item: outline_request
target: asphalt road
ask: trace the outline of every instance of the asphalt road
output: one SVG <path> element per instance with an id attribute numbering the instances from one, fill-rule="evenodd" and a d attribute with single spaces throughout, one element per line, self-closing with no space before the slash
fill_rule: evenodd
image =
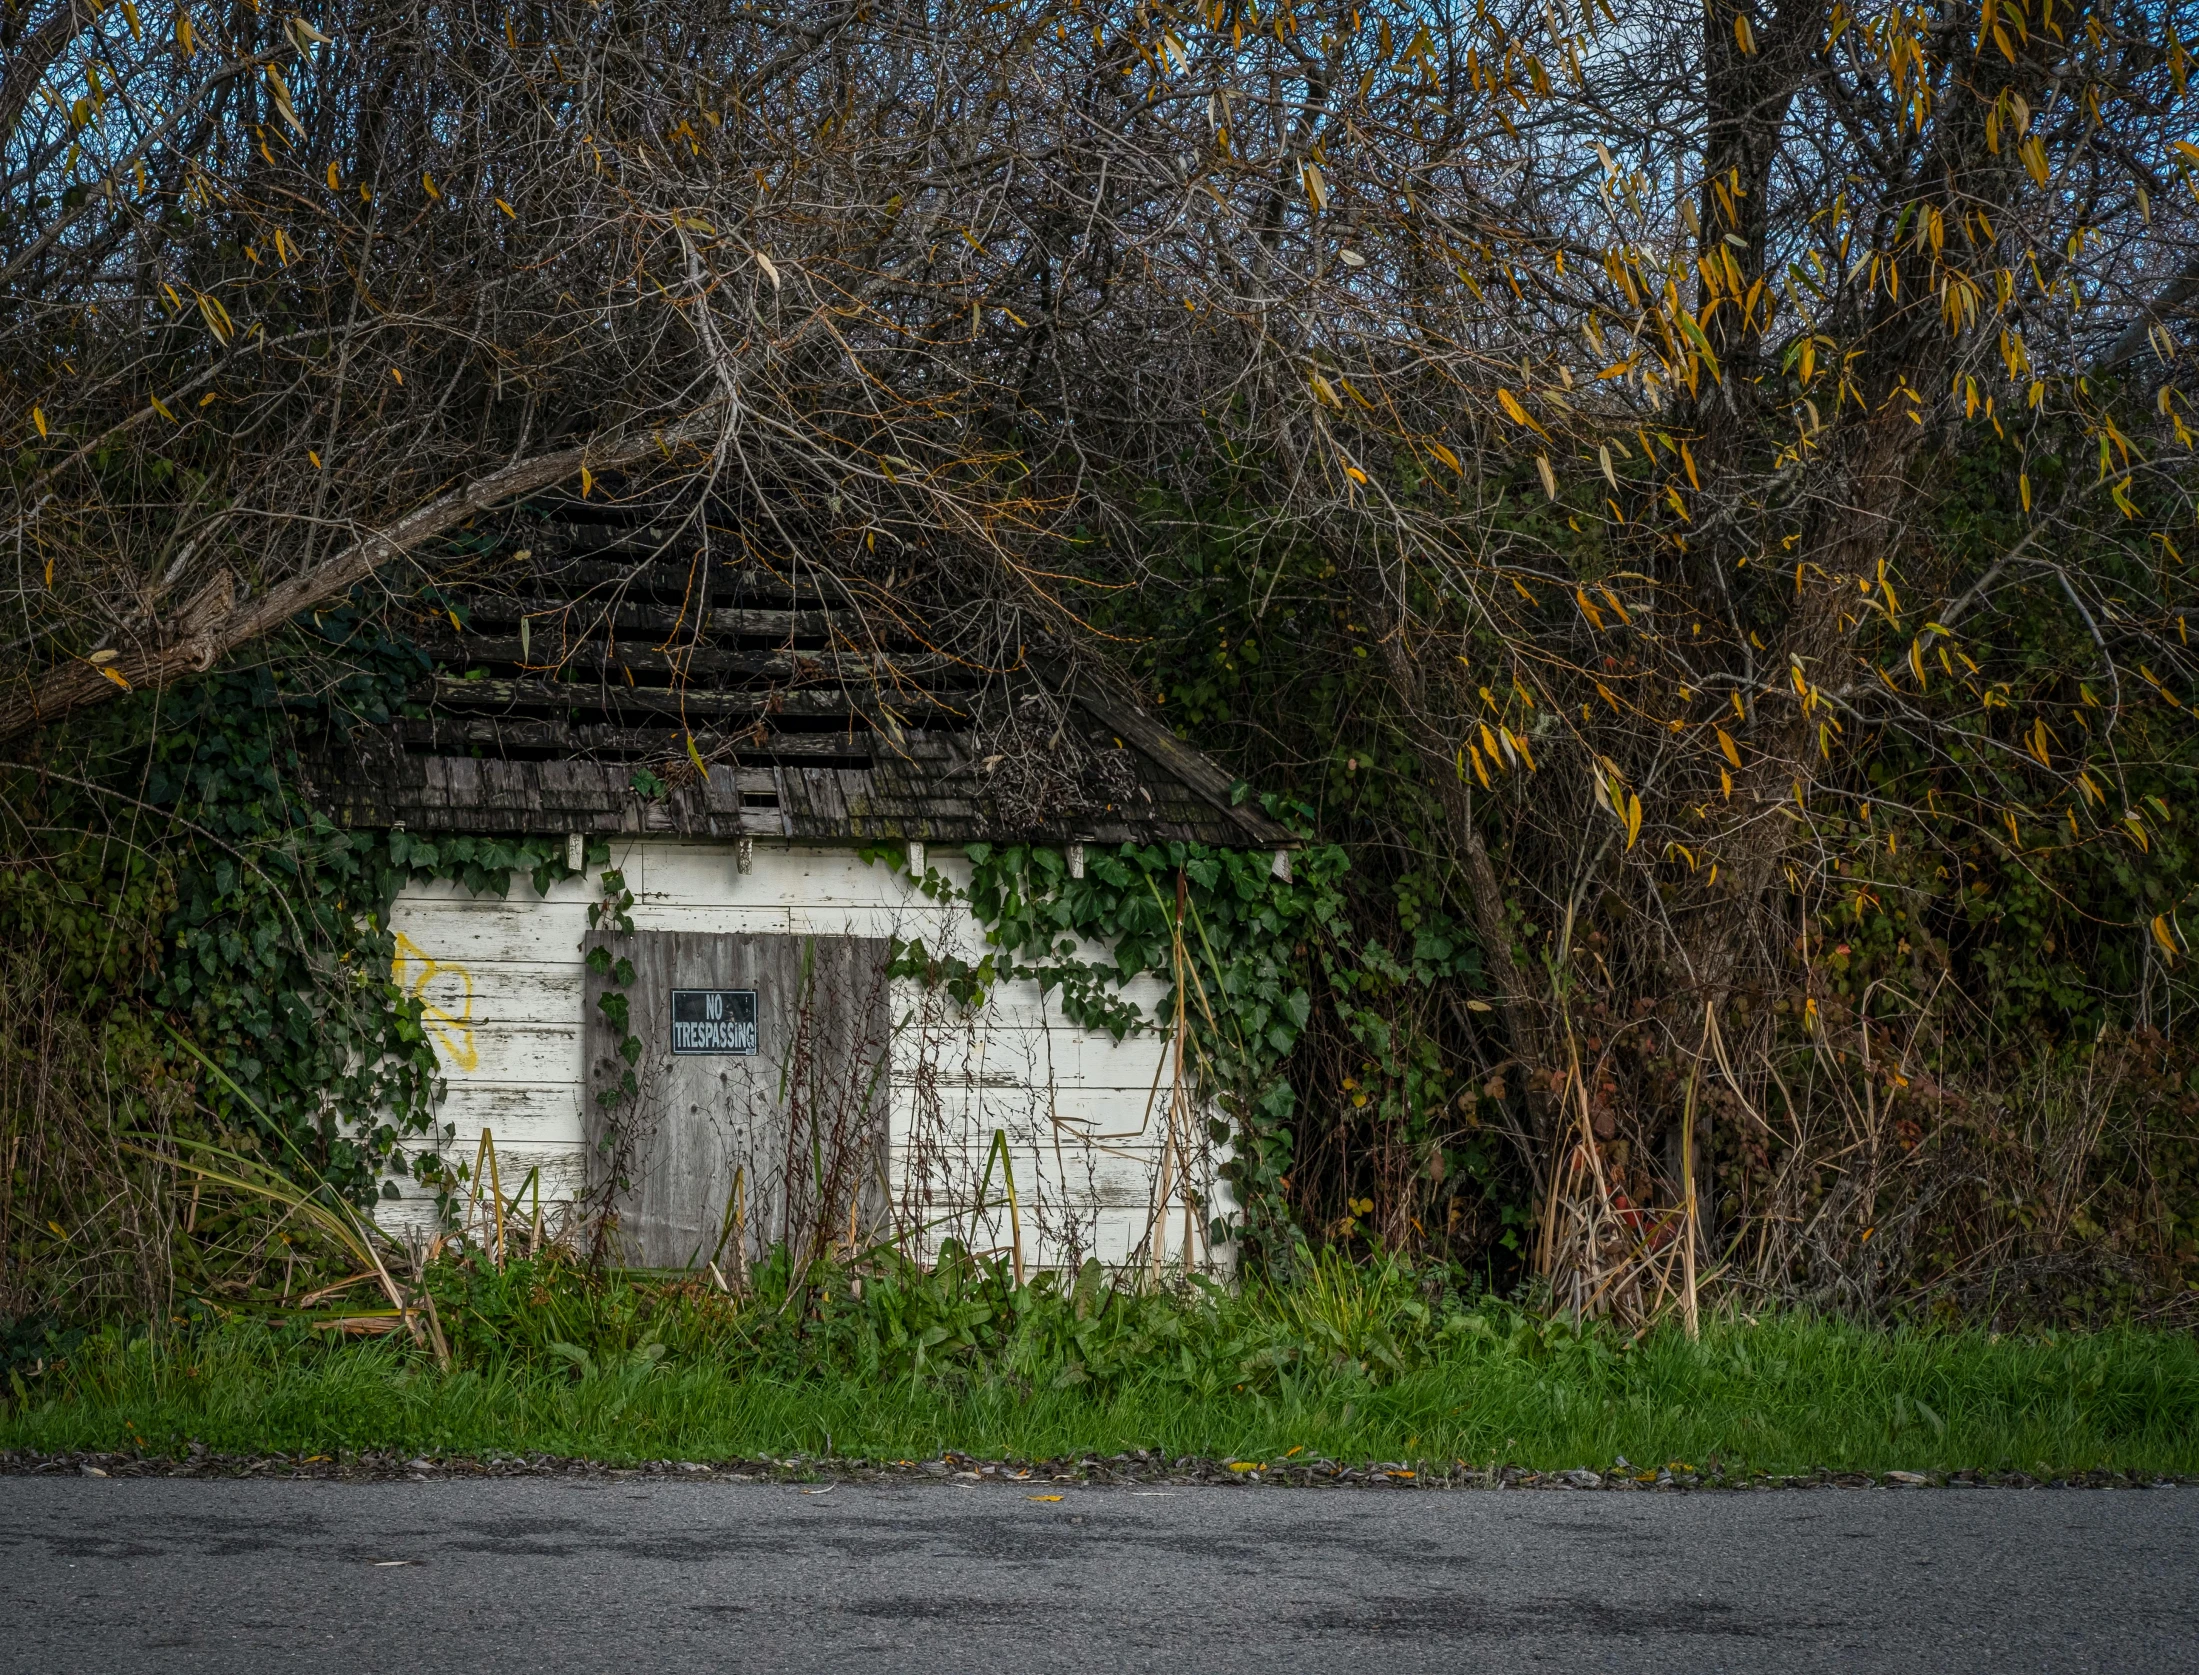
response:
<path id="1" fill-rule="evenodd" d="M 650 1480 L 346 1483 L 56 1479 L 0 1477 L 0 1669 L 11 1671 L 435 1672 L 674 1671 L 1243 1671 L 1777 1671 L 2199 1671 L 2199 1491 L 1827 1490 L 1650 1496 L 1588 1493 L 1062 1488 L 1059 1502 L 1028 1499 L 1034 1485 L 793 1486 Z"/>

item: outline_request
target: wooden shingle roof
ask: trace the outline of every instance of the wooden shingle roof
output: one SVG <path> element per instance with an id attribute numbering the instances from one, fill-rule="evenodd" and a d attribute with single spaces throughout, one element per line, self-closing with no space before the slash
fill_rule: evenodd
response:
<path id="1" fill-rule="evenodd" d="M 1066 657 L 966 642 L 985 636 L 912 611 L 888 593 L 760 557 L 717 530 L 566 510 L 502 532 L 494 560 L 426 596 L 411 632 L 435 667 L 417 685 L 408 717 L 360 733 L 316 774 L 331 812 L 344 825 L 424 830 L 758 836 L 817 841 L 1196 841 L 1223 847 L 1286 846 L 1295 840 L 1113 678 Z"/>

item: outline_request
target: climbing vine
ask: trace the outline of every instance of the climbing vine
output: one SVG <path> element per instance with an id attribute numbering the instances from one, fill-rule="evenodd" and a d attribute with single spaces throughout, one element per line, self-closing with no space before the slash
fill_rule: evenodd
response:
<path id="1" fill-rule="evenodd" d="M 1214 1218 L 1211 1237 L 1239 1240 L 1253 1259 L 1277 1260 L 1295 1243 L 1285 1203 L 1298 1095 L 1286 1068 L 1314 1013 L 1313 981 L 1334 963 L 1331 945 L 1340 927 L 1345 857 L 1334 845 L 1312 845 L 1296 853 L 1287 874 L 1267 854 L 1172 842 L 1094 850 L 1077 878 L 1059 850 L 1042 846 L 973 844 L 964 848 L 971 880 L 960 887 L 931 865 L 914 881 L 931 899 L 964 905 L 983 927 L 988 950 L 975 962 L 915 939 L 895 942 L 890 973 L 940 986 L 965 1006 L 977 1006 L 1002 979 L 1030 980 L 1056 995 L 1069 1022 L 1122 1037 L 1172 1025 L 1182 1003 L 1189 1061 L 1212 1119 L 1209 1138 L 1233 1148 L 1222 1170 L 1240 1206 L 1236 1225 Z M 1162 978 L 1166 991 L 1148 1016 L 1122 993 L 1135 979 L 1149 974 Z M 881 846 L 866 853 L 906 870 L 905 849 Z"/>
<path id="2" fill-rule="evenodd" d="M 349 611 L 298 627 L 272 660 L 125 699 L 90 726 L 43 739 L 41 760 L 9 769 L 0 811 L 0 932 L 15 946 L 57 950 L 46 977 L 54 1001 L 112 1025 L 167 1019 L 228 1077 L 200 1090 L 216 1119 L 235 1134 L 257 1134 L 270 1160 L 301 1158 L 336 1190 L 361 1204 L 399 1191 L 389 1176 L 411 1172 L 446 1192 L 465 1172 L 442 1161 L 434 1111 L 442 1087 L 421 1000 L 394 980 L 391 904 L 407 882 L 451 880 L 476 893 L 504 894 L 522 876 L 541 894 L 572 873 L 563 838 L 348 830 L 329 819 L 311 777 L 315 743 L 407 713 L 406 691 L 426 667 L 417 649 Z M 608 860 L 599 841 L 584 860 Z"/>

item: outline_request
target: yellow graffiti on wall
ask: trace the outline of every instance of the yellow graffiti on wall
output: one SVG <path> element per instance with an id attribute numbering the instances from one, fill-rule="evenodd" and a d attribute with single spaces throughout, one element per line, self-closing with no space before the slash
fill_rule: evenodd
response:
<path id="1" fill-rule="evenodd" d="M 443 1056 L 452 1068 L 468 1074 L 478 1068 L 479 1056 L 473 1033 L 474 984 L 468 968 L 457 963 L 434 960 L 401 932 L 396 934 L 392 978 L 406 997 L 421 1002 L 423 1021 L 444 1049 Z"/>

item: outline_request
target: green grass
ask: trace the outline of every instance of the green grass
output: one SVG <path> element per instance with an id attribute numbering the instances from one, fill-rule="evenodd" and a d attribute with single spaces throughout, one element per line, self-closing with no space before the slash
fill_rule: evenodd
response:
<path id="1" fill-rule="evenodd" d="M 204 1325 L 157 1342 L 112 1328 L 83 1343 L 62 1367 L 16 1387 L 0 1418 L 0 1447 L 168 1451 L 196 1441 L 220 1452 L 546 1452 L 620 1461 L 824 1453 L 894 1459 L 966 1453 L 1037 1458 L 1144 1448 L 1211 1457 L 1500 1462 L 1541 1469 L 1717 1459 L 1727 1471 L 2016 1470 L 2042 1476 L 2097 1469 L 2199 1473 L 2199 1347 L 2189 1335 L 2136 1329 L 1995 1338 L 1971 1331 L 1876 1330 L 1801 1316 L 1711 1324 L 1697 1343 L 1669 1328 L 1629 1344 L 1610 1332 L 1542 1321 L 1505 1305 L 1430 1297 L 1409 1274 L 1324 1268 L 1290 1291 L 1134 1297 L 1085 1284 L 1014 1289 L 993 1269 L 872 1275 L 861 1302 L 837 1275 L 735 1309 L 684 1285 L 591 1280 L 568 1269 L 439 1273 L 436 1294 L 458 1358 L 452 1372 L 392 1341 L 326 1344 L 295 1328 L 231 1321 Z"/>
<path id="2" fill-rule="evenodd" d="M 1663 1333 L 1598 1371 L 1492 1353 L 1450 1357 L 1378 1386 L 1343 1381 L 1259 1396 L 1136 1386 L 1099 1396 L 975 1382 L 955 1386 L 794 1381 L 676 1365 L 582 1381 L 546 1370 L 504 1366 L 443 1373 L 376 1350 L 273 1354 L 238 1337 L 198 1347 L 191 1358 L 139 1350 L 96 1354 L 58 1398 L 34 1401 L 0 1419 L 0 1445 L 38 1449 L 166 1450 L 196 1440 L 220 1452 L 385 1449 L 467 1454 L 542 1451 L 615 1461 L 822 1453 L 828 1438 L 838 1454 L 916 1458 L 951 1448 L 984 1456 L 1048 1457 L 1140 1447 L 1216 1457 L 1271 1459 L 1293 1448 L 1337 1459 L 1502 1461 L 1540 1468 L 1683 1460 L 1774 1471 L 2021 1470 L 2042 1476 L 2098 1468 L 2186 1474 L 2199 1468 L 2199 1366 L 2185 1341 L 2120 1333 L 2048 1344 L 1988 1344 L 1979 1338 L 1880 1336 L 1803 1322 L 1715 1330 L 1698 1346 Z"/>

